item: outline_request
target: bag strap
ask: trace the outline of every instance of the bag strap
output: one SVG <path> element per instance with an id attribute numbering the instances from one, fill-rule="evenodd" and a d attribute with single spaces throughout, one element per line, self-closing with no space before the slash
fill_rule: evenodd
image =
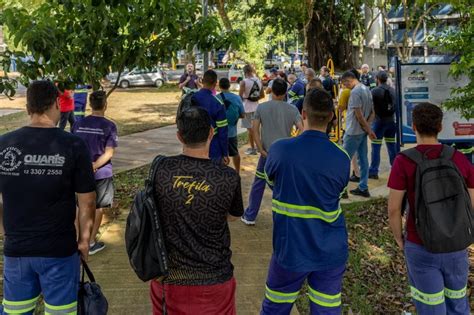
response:
<path id="1" fill-rule="evenodd" d="M 422 153 L 420 152 L 415 148 L 410 148 L 412 149 L 405 150 L 399 153 L 405 156 L 414 162 L 418 165 L 422 163 L 424 159 L 424 157 Z"/>
<path id="2" fill-rule="evenodd" d="M 452 147 L 445 144 L 443 144 L 442 150 L 440 155 L 440 159 L 449 160 L 451 160 L 452 159 L 454 155 L 456 150 Z"/>
<path id="3" fill-rule="evenodd" d="M 82 278 L 81 283 L 84 284 L 85 282 L 85 274 L 87 274 L 87 276 L 90 281 L 90 282 L 95 283 L 95 278 L 92 272 L 86 262 L 81 258 L 82 268 Z"/>
<path id="4" fill-rule="evenodd" d="M 156 176 L 157 170 L 158 172 L 158 167 L 166 157 L 162 155 L 159 155 L 155 157 L 151 165 L 149 172 L 148 178 L 146 182 L 146 184 L 153 184 Z"/>

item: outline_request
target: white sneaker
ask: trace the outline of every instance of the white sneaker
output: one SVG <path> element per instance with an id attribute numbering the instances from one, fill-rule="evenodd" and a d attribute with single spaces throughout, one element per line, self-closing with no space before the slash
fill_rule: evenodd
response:
<path id="1" fill-rule="evenodd" d="M 256 149 L 249 148 L 243 153 L 247 155 L 252 155 L 254 150 Z"/>
<path id="2" fill-rule="evenodd" d="M 253 226 L 255 225 L 255 221 L 250 221 L 246 219 L 242 216 L 241 219 L 242 222 L 248 226 Z"/>
<path id="3" fill-rule="evenodd" d="M 256 149 L 252 149 L 252 153 L 251 151 L 250 155 L 258 155 L 258 150 Z"/>

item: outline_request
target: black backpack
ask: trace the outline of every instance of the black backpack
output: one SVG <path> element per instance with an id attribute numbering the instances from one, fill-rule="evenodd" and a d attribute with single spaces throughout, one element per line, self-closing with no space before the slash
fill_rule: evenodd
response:
<path id="1" fill-rule="evenodd" d="M 138 192 L 135 197 L 128 218 L 125 233 L 126 250 L 132 267 L 139 278 L 145 282 L 154 279 L 168 276 L 168 258 L 159 218 L 157 205 L 154 195 L 154 187 L 155 177 L 159 166 L 165 158 L 164 156 L 157 156 L 152 163 L 148 178 L 145 182 L 145 189 Z"/>
<path id="2" fill-rule="evenodd" d="M 465 249 L 473 243 L 473 212 L 470 197 L 467 186 L 462 175 L 452 160 L 455 149 L 444 144 L 439 159 L 428 159 L 426 155 L 420 152 L 415 148 L 400 152 L 417 164 L 415 194 L 415 222 L 417 231 L 426 249 L 434 253 L 444 253 L 457 251 Z"/>
<path id="3" fill-rule="evenodd" d="M 183 95 L 179 104 L 177 111 L 176 120 L 179 116 L 179 114 L 193 106 L 197 106 L 198 105 L 194 98 L 193 97 L 195 93 L 196 92 L 190 91 Z"/>
<path id="4" fill-rule="evenodd" d="M 377 102 L 377 104 L 374 104 L 374 108 L 376 111 L 377 116 L 381 118 L 388 118 L 393 117 L 393 116 L 395 112 L 395 106 L 394 106 L 390 92 L 390 90 L 383 87 L 379 87 L 384 91 L 383 102 Z"/>
<path id="5" fill-rule="evenodd" d="M 249 93 L 249 95 L 247 99 L 250 101 L 255 102 L 259 101 L 260 99 L 261 92 L 260 87 L 256 80 L 253 80 L 253 85 Z"/>

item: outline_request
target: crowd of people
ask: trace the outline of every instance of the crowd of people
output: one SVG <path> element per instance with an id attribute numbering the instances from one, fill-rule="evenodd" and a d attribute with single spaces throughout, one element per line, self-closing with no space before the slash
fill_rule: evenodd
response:
<path id="1" fill-rule="evenodd" d="M 428 103 L 419 104 L 413 111 L 413 125 L 418 145 L 414 151 L 398 154 L 396 142 L 395 94 L 387 71 L 371 73 L 366 65 L 343 73 L 340 78 L 343 88 L 338 92 L 336 81 L 325 66 L 321 68 L 318 77 L 315 70 L 304 65 L 302 75 L 271 70 L 268 85 L 264 86 L 251 65 L 246 65 L 238 94 L 231 93 L 228 78 L 218 79 L 216 72 L 209 70 L 199 79 L 190 65 L 179 82 L 184 94 L 192 93 L 192 105 L 177 112 L 177 137 L 183 148 L 182 154 L 164 158 L 156 174 L 154 192 L 169 261 L 167 278 L 150 281 L 150 293 L 154 314 L 236 314 L 235 297 L 237 284 L 233 272 L 230 229 L 227 222 L 239 219 L 247 226 L 255 226 L 266 185 L 272 189 L 273 247 L 260 314 L 289 314 L 304 282 L 308 283 L 311 314 L 342 314 L 342 284 L 349 253 L 347 231 L 340 198 L 346 198 L 349 181 L 360 183 L 350 194 L 369 198 L 368 179 L 378 179 L 381 147 L 385 139 L 392 169 L 389 180 L 389 224 L 396 242 L 406 257 L 411 294 L 419 314 L 469 314 L 469 304 L 466 296 L 468 272 L 467 247 L 472 242 L 469 221 L 460 222 L 454 215 L 469 215 L 474 194 L 474 174 L 472 165 L 463 154 L 438 143 L 437 136 L 442 127 L 443 112 L 436 106 Z M 76 309 L 81 260 L 103 249 L 106 245 L 95 240 L 104 208 L 112 206 L 114 192 L 111 161 L 117 144 L 117 127 L 103 116 L 107 108 L 106 93 L 95 91 L 89 97 L 92 114 L 72 124 L 71 134 L 55 126 L 70 119 L 60 107 L 61 97 L 71 98 L 49 81 L 35 81 L 27 88 L 27 110 L 31 118 L 29 125 L 0 137 L 0 207 L 5 236 L 4 251 L 4 289 L 3 312 L 7 314 L 32 314 L 41 293 L 44 299 L 46 314 L 73 314 Z M 248 132 L 249 142 L 248 155 L 260 154 L 247 206 L 242 197 L 237 129 L 239 119 Z M 447 241 L 438 227 L 433 227 L 426 233 L 423 213 L 446 205 L 460 211 L 438 213 L 443 219 L 440 225 L 457 224 L 457 243 Z M 417 170 L 427 163 L 445 163 L 429 169 L 438 172 L 425 185 L 432 185 L 439 178 L 452 185 L 452 195 L 435 188 L 420 197 Z M 330 140 L 330 133 L 341 126 L 344 130 L 342 144 Z M 372 142 L 371 164 L 368 158 L 368 137 Z M 407 219 L 406 234 L 402 227 L 402 217 Z M 443 244 L 443 251 L 437 250 L 436 242 Z M 234 170 L 228 166 L 232 159 Z"/>

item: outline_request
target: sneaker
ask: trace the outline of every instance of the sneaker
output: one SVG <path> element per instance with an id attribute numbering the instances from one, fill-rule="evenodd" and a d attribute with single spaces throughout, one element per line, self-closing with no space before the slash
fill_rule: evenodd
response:
<path id="1" fill-rule="evenodd" d="M 370 197 L 370 194 L 368 190 L 361 190 L 360 188 L 356 188 L 356 189 L 350 191 L 351 194 L 358 196 L 360 196 L 368 198 Z"/>
<path id="2" fill-rule="evenodd" d="M 252 155 L 252 154 L 255 149 L 249 148 L 243 153 L 247 155 Z"/>
<path id="3" fill-rule="evenodd" d="M 253 226 L 255 225 L 255 221 L 251 221 L 244 218 L 244 216 L 242 216 L 241 219 L 242 222 L 248 226 Z"/>
<path id="4" fill-rule="evenodd" d="M 379 178 L 380 177 L 376 174 L 372 174 L 374 175 L 369 175 L 369 179 L 371 179 L 378 180 Z"/>
<path id="5" fill-rule="evenodd" d="M 342 199 L 348 199 L 349 197 L 348 193 L 347 192 L 346 190 L 341 196 Z"/>
<path id="6" fill-rule="evenodd" d="M 105 244 L 102 242 L 96 242 L 94 245 L 90 246 L 89 253 L 89 255 L 93 255 L 104 249 L 105 249 Z"/>
<path id="7" fill-rule="evenodd" d="M 251 151 L 250 155 L 257 155 L 258 154 L 258 150 L 256 149 L 252 149 L 252 153 Z"/>
<path id="8" fill-rule="evenodd" d="M 356 183 L 360 182 L 360 177 L 357 176 L 353 174 L 350 178 L 350 180 L 349 178 L 350 182 L 356 182 Z"/>

